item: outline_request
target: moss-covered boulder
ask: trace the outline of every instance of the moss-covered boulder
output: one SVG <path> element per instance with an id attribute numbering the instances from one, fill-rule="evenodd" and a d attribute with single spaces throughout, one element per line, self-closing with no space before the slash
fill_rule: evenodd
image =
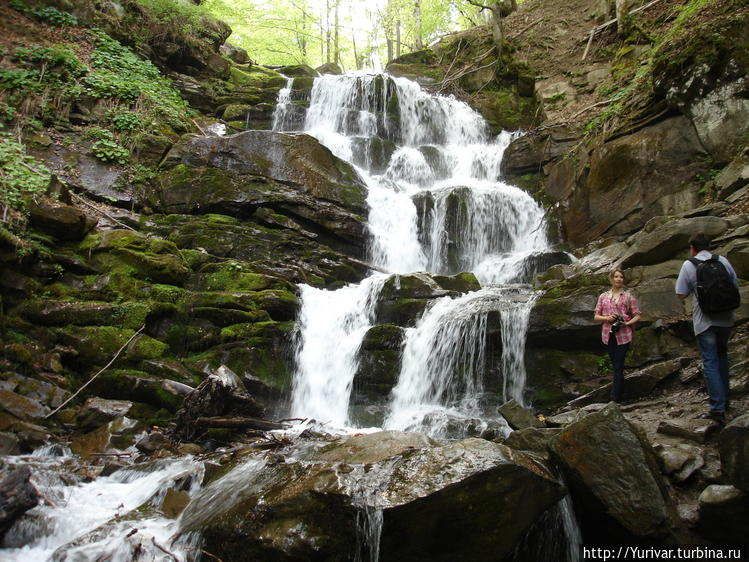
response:
<path id="1" fill-rule="evenodd" d="M 57 337 L 60 343 L 71 346 L 75 351 L 75 356 L 71 360 L 77 365 L 90 368 L 97 365 L 102 366 L 112 359 L 117 351 L 125 345 L 136 332 L 132 329 L 109 326 L 72 326 L 56 329 Z M 122 360 L 136 363 L 141 360 L 161 358 L 168 350 L 168 345 L 144 334 L 138 334 L 125 348 L 122 353 Z"/>
<path id="2" fill-rule="evenodd" d="M 155 195 L 154 205 L 167 212 L 192 213 L 215 212 L 243 217 L 252 215 L 259 207 L 268 207 L 292 217 L 333 245 L 344 246 L 361 255 L 365 233 L 363 225 L 366 209 L 366 188 L 352 167 L 336 157 L 315 139 L 306 135 L 291 135 L 266 131 L 248 131 L 226 137 L 202 137 L 189 139 L 174 149 L 169 159 L 182 163 L 160 177 L 160 188 Z"/>
<path id="3" fill-rule="evenodd" d="M 250 459 L 204 489 L 182 514 L 180 533 L 201 531 L 206 549 L 228 561 L 248 558 L 346 560 L 358 547 L 368 552 L 369 544 L 357 540 L 357 519 L 364 509 L 382 514 L 380 554 L 384 559 L 447 559 L 467 552 L 472 559 L 502 558 L 510 554 L 515 544 L 536 518 L 562 495 L 562 487 L 525 455 L 487 441 L 474 439 L 441 446 L 397 432 L 382 432 L 345 438 L 306 454 L 304 459 L 270 463 L 258 458 Z M 374 487 L 381 491 L 374 497 L 366 491 Z M 455 532 L 444 534 L 445 525 Z M 456 542 L 455 533 L 465 540 Z"/>

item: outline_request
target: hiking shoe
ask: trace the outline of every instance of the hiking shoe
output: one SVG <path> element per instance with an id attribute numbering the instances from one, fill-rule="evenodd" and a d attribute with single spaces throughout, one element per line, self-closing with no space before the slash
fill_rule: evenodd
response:
<path id="1" fill-rule="evenodd" d="M 697 419 L 710 419 L 717 422 L 722 425 L 726 424 L 725 423 L 725 414 L 722 412 L 715 412 L 711 411 L 697 416 Z"/>

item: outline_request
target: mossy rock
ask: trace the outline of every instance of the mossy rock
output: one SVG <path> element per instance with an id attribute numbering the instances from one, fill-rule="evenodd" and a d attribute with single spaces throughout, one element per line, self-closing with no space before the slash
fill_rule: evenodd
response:
<path id="1" fill-rule="evenodd" d="M 107 370 L 94 380 L 91 386 L 91 392 L 104 398 L 123 400 L 144 403 L 156 408 L 175 412 L 181 406 L 183 398 L 175 395 L 165 390 L 162 384 L 162 380 L 143 371 L 135 370 L 115 369 L 117 370 Z"/>
<path id="2" fill-rule="evenodd" d="M 90 366 L 106 364 L 114 355 L 136 333 L 132 329 L 109 326 L 88 326 L 86 327 L 70 327 L 57 329 L 56 333 L 60 343 L 71 346 L 76 352 L 75 364 L 80 365 Z M 141 333 L 127 345 L 121 356 L 121 360 L 129 362 L 136 362 L 146 359 L 158 359 L 168 352 L 168 345 Z"/>
<path id="3" fill-rule="evenodd" d="M 234 325 L 269 321 L 270 317 L 267 311 L 259 310 L 248 312 L 232 309 L 209 307 L 197 307 L 192 309 L 191 313 L 195 318 L 204 319 L 209 321 L 216 326 L 223 327 Z"/>
<path id="4" fill-rule="evenodd" d="M 387 398 L 398 381 L 401 365 L 401 352 L 396 350 L 374 349 L 361 350 L 359 361 L 359 366 L 354 379 L 354 403 L 367 404 L 374 402 L 380 402 Z"/>
<path id="5" fill-rule="evenodd" d="M 259 340 L 272 338 L 275 337 L 280 323 L 267 320 L 248 323 L 241 323 L 228 326 L 221 330 L 221 337 L 223 341 L 251 341 L 260 343 Z"/>
<path id="6" fill-rule="evenodd" d="M 229 122 L 236 121 L 242 121 L 247 117 L 247 112 L 252 106 L 244 104 L 229 104 L 225 109 L 222 117 L 225 121 Z"/>
<path id="7" fill-rule="evenodd" d="M 261 291 L 271 289 L 286 289 L 289 285 L 281 279 L 260 273 L 246 272 L 241 264 L 234 262 L 226 262 L 218 264 L 210 264 L 203 268 L 200 274 L 200 288 L 211 291 Z"/>
<path id="8" fill-rule="evenodd" d="M 309 77 L 313 78 L 318 76 L 318 73 L 311 67 L 307 65 L 301 64 L 299 65 L 289 65 L 283 66 L 278 69 L 280 73 L 286 76 L 295 78 L 295 80 L 301 77 Z"/>
<path id="9" fill-rule="evenodd" d="M 251 66 L 243 70 L 234 65 L 230 70 L 229 84 L 235 88 L 244 88 L 249 87 L 267 89 L 281 89 L 286 85 L 287 79 L 277 72 L 261 66 Z"/>
<path id="10" fill-rule="evenodd" d="M 480 283 L 476 277 L 472 272 L 463 272 L 455 275 L 449 276 L 436 275 L 432 276 L 434 280 L 441 288 L 462 293 L 466 293 L 482 289 Z"/>
<path id="11" fill-rule="evenodd" d="M 392 275 L 385 283 L 380 294 L 380 299 L 385 300 L 389 300 L 401 298 L 432 298 L 444 296 L 445 292 L 430 275 L 418 273 L 416 274 Z"/>
<path id="12" fill-rule="evenodd" d="M 378 323 L 387 324 L 394 324 L 400 326 L 413 326 L 420 318 L 432 299 L 421 298 L 401 298 L 383 302 L 378 306 L 376 317 Z"/>
<path id="13" fill-rule="evenodd" d="M 404 335 L 404 330 L 399 326 L 391 324 L 382 324 L 373 327 L 366 332 L 361 345 L 362 350 L 399 350 L 402 344 Z"/>

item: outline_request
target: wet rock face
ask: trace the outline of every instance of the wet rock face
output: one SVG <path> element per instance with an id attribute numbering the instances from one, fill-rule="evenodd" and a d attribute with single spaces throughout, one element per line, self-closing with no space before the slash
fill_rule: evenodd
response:
<path id="1" fill-rule="evenodd" d="M 78 208 L 68 205 L 39 202 L 29 205 L 30 220 L 32 225 L 60 240 L 69 241 L 81 240 L 97 223 L 96 219 L 87 215 Z"/>
<path id="2" fill-rule="evenodd" d="M 673 511 L 659 471 L 655 454 L 647 441 L 622 415 L 616 405 L 610 405 L 598 412 L 587 416 L 566 428 L 549 442 L 554 459 L 561 465 L 575 503 L 580 505 L 582 514 L 597 514 L 582 521 L 583 533 L 608 541 L 660 541 L 669 537 L 674 529 Z"/>
<path id="3" fill-rule="evenodd" d="M 315 139 L 307 135 L 292 135 L 263 131 L 249 131 L 228 137 L 200 137 L 189 139 L 173 149 L 167 158 L 173 164 L 180 163 L 161 179 L 162 186 L 153 203 L 166 213 L 218 213 L 245 218 L 262 208 L 269 209 L 297 223 L 297 228 L 307 230 L 310 237 L 320 236 L 321 240 L 362 256 L 365 236 L 366 188 L 352 167 L 334 156 Z"/>
<path id="4" fill-rule="evenodd" d="M 749 414 L 745 414 L 730 422 L 720 434 L 720 451 L 723 470 L 728 480 L 737 488 L 749 493 Z"/>
<path id="5" fill-rule="evenodd" d="M 504 559 L 534 520 L 561 497 L 563 488 L 529 458 L 506 447 L 476 438 L 441 446 L 420 435 L 395 432 L 348 437 L 295 458 L 274 456 L 265 460 L 255 459 L 237 468 L 205 489 L 183 512 L 181 533 L 202 530 L 206 549 L 224 560 L 245 560 L 252 556 L 262 559 L 285 560 L 348 560 L 355 551 L 368 553 L 366 528 L 375 533 L 381 528 L 380 560 L 395 560 Z"/>

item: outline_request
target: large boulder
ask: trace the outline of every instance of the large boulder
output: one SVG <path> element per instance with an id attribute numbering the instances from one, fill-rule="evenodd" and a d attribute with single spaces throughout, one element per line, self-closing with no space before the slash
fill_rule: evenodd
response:
<path id="1" fill-rule="evenodd" d="M 187 138 L 170 152 L 166 160 L 176 166 L 160 177 L 160 186 L 153 205 L 167 213 L 218 213 L 246 218 L 264 207 L 296 220 L 327 242 L 362 253 L 365 238 L 366 188 L 356 172 L 350 165 L 337 158 L 314 138 L 307 135 L 292 135 L 267 131 L 248 131 L 231 136 Z"/>
<path id="2" fill-rule="evenodd" d="M 33 226 L 63 241 L 73 241 L 82 239 L 97 223 L 96 219 L 88 215 L 76 207 L 69 205 L 39 201 L 40 202 L 32 202 L 29 206 L 30 221 Z"/>
<path id="3" fill-rule="evenodd" d="M 379 545 L 365 540 L 367 536 L 379 536 L 380 560 L 453 560 L 457 558 L 504 560 L 537 517 L 562 497 L 563 487 L 526 455 L 484 440 L 472 439 L 440 446 L 420 435 L 384 432 L 344 438 L 316 450 L 310 450 L 301 458 L 252 459 L 201 491 L 182 514 L 180 533 L 202 531 L 206 550 L 227 561 L 251 558 L 281 560 L 347 560 L 358 550 L 365 558 Z"/>
<path id="4" fill-rule="evenodd" d="M 711 216 L 706 216 L 667 221 L 665 217 L 660 217 L 649 223 L 636 236 L 632 245 L 621 258 L 619 263 L 621 267 L 629 268 L 634 266 L 655 264 L 682 255 L 685 260 L 688 256 L 688 242 L 691 236 L 696 233 L 703 233 L 712 238 L 723 234 L 729 226 L 729 222 L 725 219 Z"/>
<path id="5" fill-rule="evenodd" d="M 722 468 L 724 474 L 731 484 L 745 492 L 749 492 L 749 414 L 745 414 L 734 419 L 724 428 L 719 437 Z"/>
<path id="6" fill-rule="evenodd" d="M 595 413 L 586 416 L 566 428 L 549 442 L 552 454 L 561 467 L 582 521 L 583 531 L 609 543 L 660 542 L 671 537 L 674 529 L 673 509 L 660 473 L 656 456 L 645 436 L 622 415 L 617 406 L 612 404 Z"/>

